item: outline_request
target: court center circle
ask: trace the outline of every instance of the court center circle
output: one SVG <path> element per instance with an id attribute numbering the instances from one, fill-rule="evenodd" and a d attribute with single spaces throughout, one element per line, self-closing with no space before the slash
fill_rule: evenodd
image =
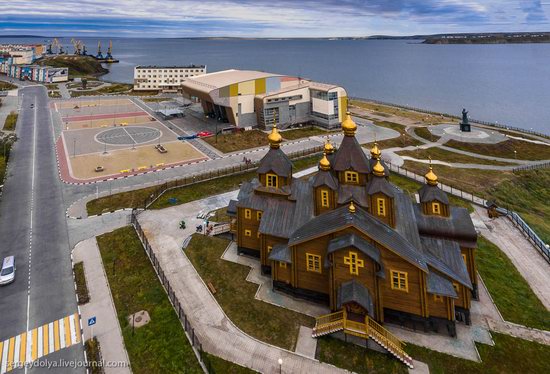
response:
<path id="1" fill-rule="evenodd" d="M 142 126 L 136 126 L 122 127 L 123 126 L 115 128 L 109 129 L 96 134 L 95 139 L 98 142 L 102 144 L 115 145 L 130 145 L 147 143 L 158 139 L 162 134 L 160 130 L 154 128 Z"/>

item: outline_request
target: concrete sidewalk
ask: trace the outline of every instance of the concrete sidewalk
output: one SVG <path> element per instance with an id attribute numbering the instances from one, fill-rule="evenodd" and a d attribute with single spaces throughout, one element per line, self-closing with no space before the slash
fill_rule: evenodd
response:
<path id="1" fill-rule="evenodd" d="M 91 301 L 84 305 L 80 306 L 83 324 L 84 335 L 85 339 L 91 338 L 91 329 L 87 325 L 88 318 L 95 316 L 97 319 L 97 323 L 93 328 L 94 335 L 99 341 L 102 357 L 105 362 L 123 362 L 126 364 L 119 367 L 105 367 L 105 374 L 131 374 L 130 363 L 125 347 L 114 304 L 95 237 L 93 237 L 77 244 L 73 251 L 73 263 L 84 262 L 84 267 L 86 280 Z"/>
<path id="2" fill-rule="evenodd" d="M 487 216 L 486 210 L 478 206 L 474 206 L 476 212 L 472 214 L 473 219 L 481 224 L 476 226 L 480 231 L 483 236 L 496 245 L 507 255 L 545 307 L 550 310 L 550 266 L 530 242 L 521 233 L 507 217 L 501 217 L 496 219 L 492 219 Z"/>
<path id="3" fill-rule="evenodd" d="M 279 372 L 278 358 L 283 360 L 282 373 L 345 373 L 346 371 L 293 352 L 264 343 L 246 334 L 235 326 L 225 314 L 181 248 L 182 240 L 195 231 L 195 225 L 188 221 L 187 230 L 180 230 L 178 224 L 181 219 L 192 219 L 198 212 L 209 210 L 213 207 L 223 207 L 236 193 L 232 192 L 181 206 L 162 210 L 162 220 L 156 211 L 147 211 L 139 215 L 139 220 L 149 240 L 155 254 L 185 312 L 199 337 L 205 351 L 227 360 L 263 373 L 274 373 Z"/>

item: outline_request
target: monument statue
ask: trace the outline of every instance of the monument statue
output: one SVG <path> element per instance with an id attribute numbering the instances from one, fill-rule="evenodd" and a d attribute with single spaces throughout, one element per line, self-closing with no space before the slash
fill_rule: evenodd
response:
<path id="1" fill-rule="evenodd" d="M 470 132 L 471 130 L 470 123 L 469 125 L 468 112 L 465 108 L 463 108 L 462 113 L 462 120 L 460 124 L 460 130 L 464 132 Z"/>
<path id="2" fill-rule="evenodd" d="M 467 112 L 465 108 L 463 108 L 462 113 L 462 122 L 463 124 L 467 124 L 469 123 L 468 116 L 468 110 Z"/>

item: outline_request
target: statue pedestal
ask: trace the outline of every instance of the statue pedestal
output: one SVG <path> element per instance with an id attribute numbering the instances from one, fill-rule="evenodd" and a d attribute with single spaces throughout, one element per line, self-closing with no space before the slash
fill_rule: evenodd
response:
<path id="1" fill-rule="evenodd" d="M 463 132 L 471 132 L 471 127 L 469 123 L 466 123 L 462 122 L 458 125 L 460 125 L 460 130 Z"/>

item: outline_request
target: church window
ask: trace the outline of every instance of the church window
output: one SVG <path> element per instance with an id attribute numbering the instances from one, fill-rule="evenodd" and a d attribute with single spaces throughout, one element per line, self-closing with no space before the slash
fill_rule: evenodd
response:
<path id="1" fill-rule="evenodd" d="M 386 216 L 386 212 L 385 199 L 383 198 L 377 198 L 377 214 L 380 216 Z"/>
<path id="2" fill-rule="evenodd" d="M 257 214 L 257 220 L 260 221 L 262 217 L 262 211 L 258 211 Z"/>
<path id="3" fill-rule="evenodd" d="M 349 251 L 349 256 L 344 257 L 344 263 L 345 265 L 349 265 L 349 268 L 350 274 L 355 275 L 359 275 L 359 268 L 365 267 L 364 266 L 364 261 L 360 259 L 358 259 L 358 256 L 357 252 Z"/>
<path id="4" fill-rule="evenodd" d="M 345 171 L 344 178 L 345 176 L 345 182 L 348 183 L 358 183 L 358 173 L 353 171 Z"/>
<path id="5" fill-rule="evenodd" d="M 434 293 L 434 301 L 437 302 L 442 302 L 443 300 L 442 296 L 440 295 L 435 295 Z"/>
<path id="6" fill-rule="evenodd" d="M 269 187 L 273 187 L 277 188 L 278 186 L 278 179 L 277 175 L 273 174 L 267 174 L 266 177 L 266 186 Z"/>
<path id="7" fill-rule="evenodd" d="M 283 262 L 279 262 L 279 267 L 282 268 L 286 269 L 287 267 L 287 263 Z"/>
<path id="8" fill-rule="evenodd" d="M 326 190 L 321 190 L 321 206 L 324 207 L 329 207 L 329 192 Z"/>
<path id="9" fill-rule="evenodd" d="M 466 254 L 462 253 L 461 255 L 465 264 L 467 264 L 467 259 Z"/>
<path id="10" fill-rule="evenodd" d="M 308 253 L 306 253 L 306 259 L 307 271 L 321 273 L 321 256 Z"/>
<path id="11" fill-rule="evenodd" d="M 257 238 L 260 238 L 260 233 L 261 232 L 257 231 Z"/>
<path id="12" fill-rule="evenodd" d="M 270 254 L 272 250 L 272 246 L 267 246 L 267 253 Z"/>
<path id="13" fill-rule="evenodd" d="M 244 235 L 248 237 L 251 237 L 252 235 L 252 234 L 251 230 L 247 229 L 244 230 Z"/>
<path id="14" fill-rule="evenodd" d="M 459 292 L 460 290 L 460 287 L 458 283 L 453 282 L 453 287 L 458 295 Z"/>
<path id="15" fill-rule="evenodd" d="M 407 272 L 406 272 L 391 270 L 391 288 L 395 290 L 398 290 L 408 292 L 408 276 Z"/>
<path id="16" fill-rule="evenodd" d="M 245 212 L 245 219 L 251 219 L 252 213 L 251 215 L 251 210 L 249 209 L 245 209 L 244 214 Z"/>
<path id="17" fill-rule="evenodd" d="M 440 203 L 436 202 L 433 202 L 432 205 L 432 210 L 434 214 L 441 214 L 441 208 Z"/>

